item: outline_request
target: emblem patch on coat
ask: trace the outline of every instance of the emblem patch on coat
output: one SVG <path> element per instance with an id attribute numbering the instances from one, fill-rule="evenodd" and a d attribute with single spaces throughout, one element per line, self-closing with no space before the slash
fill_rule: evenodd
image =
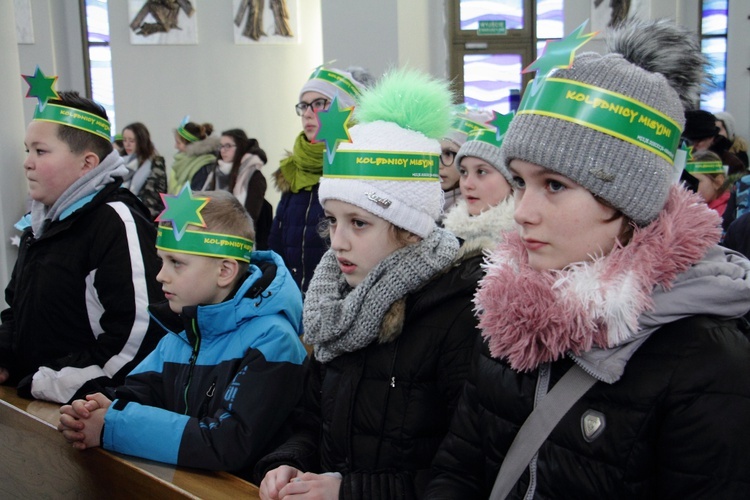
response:
<path id="1" fill-rule="evenodd" d="M 606 426 L 606 420 L 603 413 L 593 410 L 587 410 L 583 415 L 581 419 L 581 426 L 584 439 L 588 442 L 592 442 L 602 434 Z"/>

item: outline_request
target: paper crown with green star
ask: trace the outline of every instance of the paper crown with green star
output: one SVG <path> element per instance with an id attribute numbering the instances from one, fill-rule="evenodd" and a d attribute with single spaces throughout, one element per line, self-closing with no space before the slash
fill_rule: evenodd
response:
<path id="1" fill-rule="evenodd" d="M 184 139 L 189 143 L 200 141 L 198 137 L 188 131 L 185 127 L 190 121 L 189 115 L 186 115 L 181 121 L 176 130 L 177 134 Z"/>
<path id="2" fill-rule="evenodd" d="M 486 128 L 478 128 L 469 133 L 466 140 L 457 153 L 454 163 L 455 168 L 460 168 L 462 159 L 467 156 L 479 158 L 485 161 L 496 169 L 501 172 L 502 157 L 500 151 L 503 139 L 514 116 L 513 112 L 506 114 L 501 114 L 493 111 L 492 119 L 485 123 Z"/>
<path id="3" fill-rule="evenodd" d="M 50 100 L 57 100 L 61 97 L 55 89 L 58 76 L 46 76 L 37 65 L 34 75 L 21 75 L 30 87 L 25 97 L 38 99 L 33 120 L 38 121 L 44 121 L 58 124 L 82 130 L 111 141 L 111 125 L 109 121 L 102 117 L 86 111 L 56 103 L 49 103 Z"/>
<path id="4" fill-rule="evenodd" d="M 727 175 L 728 167 L 723 165 L 721 158 L 713 152 L 709 150 L 704 150 L 696 153 L 691 145 L 687 151 L 687 160 L 685 164 L 685 170 L 691 174 L 722 174 Z"/>
<path id="5" fill-rule="evenodd" d="M 249 263 L 254 241 L 233 235 L 209 232 L 202 230 L 206 225 L 201 212 L 210 201 L 211 197 L 195 196 L 187 182 L 177 195 L 160 194 L 165 208 L 155 220 L 159 223 L 156 248 L 164 251 L 219 258 L 230 258 Z M 188 229 L 192 226 L 197 229 Z"/>

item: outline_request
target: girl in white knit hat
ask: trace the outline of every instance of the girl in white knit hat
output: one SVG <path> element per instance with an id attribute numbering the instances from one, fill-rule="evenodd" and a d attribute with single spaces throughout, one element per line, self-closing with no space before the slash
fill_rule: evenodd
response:
<path id="1" fill-rule="evenodd" d="M 351 143 L 343 126 L 338 134 L 325 130 L 328 122 L 343 124 L 345 111 L 332 104 L 328 113 L 321 113 L 321 135 L 327 142 L 327 161 L 318 193 L 326 214 L 331 247 L 323 257 L 308 288 L 304 308 L 304 340 L 315 348 L 309 363 L 307 390 L 289 442 L 260 461 L 255 471 L 263 478 L 260 497 L 274 499 L 292 495 L 317 495 L 328 498 L 414 498 L 422 493 L 432 458 L 447 429 L 468 369 L 471 350 L 478 336 L 471 300 L 482 269 L 454 265 L 460 243 L 453 234 L 437 226 L 443 199 L 438 174 L 440 139 L 445 136 L 451 120 L 449 84 L 412 71 L 393 71 L 374 88 L 364 92 L 354 112 L 357 124 L 349 129 Z"/>
<path id="2" fill-rule="evenodd" d="M 750 262 L 716 245 L 720 235 L 719 217 L 695 195 L 672 182 L 679 174 L 673 166 L 684 117 L 683 102 L 697 102 L 705 59 L 692 35 L 672 23 L 634 21 L 620 25 L 609 34 L 610 54 L 572 53 L 590 37 L 577 31 L 561 41 L 549 44 L 543 56 L 530 67 L 537 72 L 502 143 L 502 167 L 513 186 L 518 233 L 510 233 L 492 254 L 475 300 L 485 342 L 475 355 L 466 387 L 446 438 L 436 456 L 427 498 L 750 498 L 750 428 L 750 340 L 738 328 L 738 319 L 750 309 Z"/>

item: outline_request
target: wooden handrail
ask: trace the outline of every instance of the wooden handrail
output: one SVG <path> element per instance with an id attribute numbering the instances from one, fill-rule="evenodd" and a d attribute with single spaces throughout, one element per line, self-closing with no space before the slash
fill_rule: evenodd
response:
<path id="1" fill-rule="evenodd" d="M 59 416 L 59 405 L 41 401 L 33 401 L 19 398 L 12 387 L 0 386 L 0 481 L 0 498 L 106 498 L 110 500 L 120 498 L 207 498 L 215 499 L 259 498 L 257 486 L 229 473 L 183 468 L 109 452 L 98 448 L 81 452 L 71 447 L 56 429 Z"/>

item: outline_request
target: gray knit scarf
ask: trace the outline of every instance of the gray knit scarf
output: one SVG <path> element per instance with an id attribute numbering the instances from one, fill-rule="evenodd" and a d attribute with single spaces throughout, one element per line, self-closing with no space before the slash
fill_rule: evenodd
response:
<path id="1" fill-rule="evenodd" d="M 348 286 L 338 264 L 333 249 L 326 252 L 316 269 L 305 297 L 303 317 L 305 342 L 314 345 L 314 353 L 317 360 L 326 363 L 347 352 L 353 352 L 367 346 L 378 338 L 383 319 L 393 303 L 422 286 L 454 260 L 459 248 L 458 240 L 450 233 L 440 228 L 435 228 L 425 239 L 397 250 L 388 256 L 372 269 L 361 283 L 353 289 Z"/>

